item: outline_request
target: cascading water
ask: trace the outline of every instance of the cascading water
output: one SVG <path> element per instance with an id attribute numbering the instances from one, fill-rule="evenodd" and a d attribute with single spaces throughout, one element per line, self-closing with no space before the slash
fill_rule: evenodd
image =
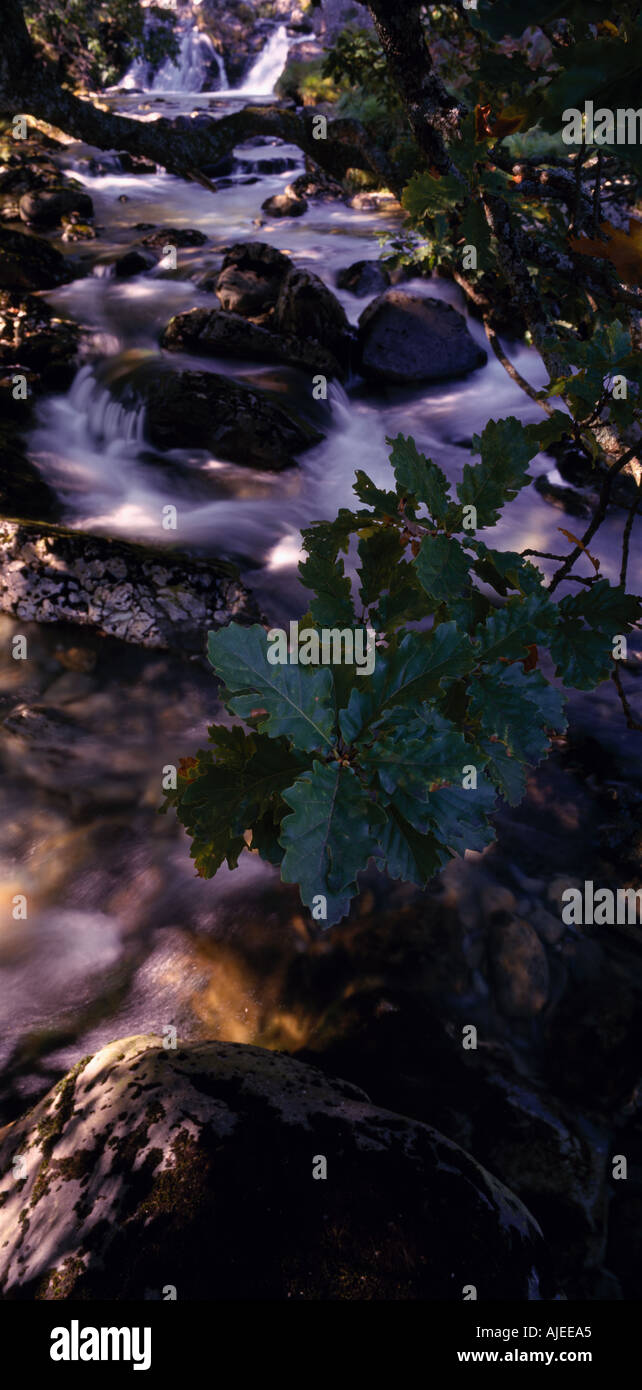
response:
<path id="1" fill-rule="evenodd" d="M 386 438 L 411 434 L 455 483 L 470 460 L 470 442 L 491 417 L 541 418 L 494 356 L 468 378 L 408 390 L 390 387 L 349 394 L 332 383 L 320 427 L 326 437 L 283 474 L 228 463 L 205 448 L 153 448 L 140 386 L 153 372 L 186 369 L 226 373 L 309 406 L 310 376 L 244 361 L 161 353 L 160 337 L 171 316 L 192 309 L 216 309 L 211 290 L 225 247 L 234 241 L 260 239 L 289 253 L 295 266 L 321 276 L 337 295 L 354 325 L 365 305 L 348 290 L 337 289 L 337 272 L 357 260 L 378 258 L 382 231 L 398 237 L 399 217 L 332 202 L 312 202 L 307 216 L 285 224 L 261 217 L 262 203 L 292 177 L 292 159 L 303 170 L 302 152 L 282 143 L 273 151 L 261 141 L 238 148 L 239 166 L 213 189 L 160 172 L 126 173 L 115 156 L 100 154 L 101 171 L 86 172 L 93 147 L 70 148 L 69 167 L 93 198 L 99 231 L 93 275 L 80 265 L 75 279 L 45 294 L 55 311 L 84 325 L 85 361 L 68 391 L 39 400 L 28 444 L 30 455 L 62 501 L 62 524 L 158 546 L 167 545 L 239 561 L 261 612 L 283 627 L 310 599 L 297 585 L 301 527 L 353 504 L 354 469 L 363 464 L 379 488 L 392 483 Z M 13 884 L 19 834 L 25 870 L 15 889 L 32 879 L 42 893 L 18 931 L 0 933 L 0 964 L 11 971 L 0 1035 L 0 1051 L 46 1039 L 46 1065 L 63 1069 L 113 1038 L 158 1029 L 158 1019 L 177 1020 L 185 1037 L 212 1035 L 204 999 L 230 993 L 212 1025 L 220 1032 L 252 1043 L 254 992 L 203 952 L 203 943 L 238 940 L 252 958 L 254 925 L 265 931 L 263 887 L 276 888 L 274 873 L 255 856 L 244 856 L 235 874 L 223 867 L 212 884 L 195 877 L 184 840 L 176 837 L 166 816 L 159 834 L 159 769 L 203 744 L 205 724 L 220 717 L 212 676 L 190 664 L 112 644 L 98 655 L 97 667 L 59 669 L 58 646 L 91 659 L 90 637 L 43 625 L 30 651 L 43 691 L 34 721 L 42 741 L 31 747 L 18 732 L 0 812 L 0 861 L 5 885 Z M 529 486 L 509 504 L 491 541 L 502 549 L 558 549 L 561 514 Z M 143 228 L 199 228 L 208 240 L 201 246 L 181 246 L 176 271 L 165 265 L 129 278 L 119 276 L 111 257 L 140 243 Z M 287 31 L 275 28 L 241 88 L 202 102 L 214 119 L 273 89 L 287 55 Z M 189 31 L 181 32 L 181 55 L 172 75 L 157 74 L 158 110 L 189 116 L 196 104 L 187 84 L 201 82 L 206 49 L 190 50 Z M 618 582 L 622 511 L 606 519 L 598 537 L 604 574 Z M 615 739 L 610 680 L 599 705 L 591 696 L 591 733 Z M 537 388 L 544 383 L 538 359 L 529 348 L 511 345 L 516 369 Z M 436 277 L 405 286 L 465 308 L 457 288 Z M 153 76 L 141 65 L 112 97 L 115 108 L 124 102 L 123 86 L 147 87 Z M 154 100 L 131 97 L 126 112 L 147 120 Z M 15 664 L 6 640 L 0 654 L 8 672 L 5 690 L 15 689 Z M 178 534 L 164 531 L 161 517 L 168 502 L 177 508 Z M 74 1041 L 58 1043 L 64 999 L 74 997 L 74 1012 L 62 1036 Z M 631 571 L 641 547 L 642 520 L 632 532 Z M 275 153 L 290 167 L 277 172 L 261 161 Z M 25 1062 L 25 1083 L 43 1089 L 45 1070 L 32 1080 Z M 291 923 L 291 899 L 284 896 L 283 923 Z M 532 466 L 538 474 L 551 470 L 543 457 Z M 176 83 L 179 93 L 173 102 L 161 96 Z M 470 321 L 472 336 L 484 338 L 480 324 Z"/>
<path id="2" fill-rule="evenodd" d="M 151 93 L 167 93 L 198 94 L 202 92 L 207 78 L 207 91 L 229 92 L 230 96 L 270 96 L 274 94 L 275 85 L 284 69 L 292 42 L 288 36 L 286 25 L 281 25 L 273 30 L 240 86 L 230 89 L 223 60 L 209 36 L 194 25 L 178 30 L 180 49 L 176 62 L 166 58 L 154 75 L 148 63 L 141 59 L 134 61 L 118 85 L 120 91 L 140 90 Z M 211 73 L 214 65 L 219 73 L 215 86 L 212 81 Z"/>
<path id="3" fill-rule="evenodd" d="M 191 93 L 199 93 L 202 89 L 209 70 L 213 63 L 217 65 L 219 78 L 218 89 L 223 90 L 228 87 L 224 64 L 209 36 L 193 25 L 183 33 L 177 62 L 166 59 L 156 73 L 151 86 L 151 91 L 169 91 Z"/>
<path id="4" fill-rule="evenodd" d="M 152 77 L 149 63 L 139 59 L 132 64 L 119 84 L 121 90 L 137 89 L 152 92 L 200 93 L 214 65 L 218 74 L 216 90 L 227 90 L 228 84 L 224 63 L 209 36 L 193 25 L 178 31 L 180 45 L 177 61 L 166 58 Z M 213 89 L 212 78 L 208 78 L 208 89 Z"/>
<path id="5" fill-rule="evenodd" d="M 233 89 L 238 93 L 253 95 L 272 95 L 277 81 L 283 71 L 287 59 L 290 43 L 285 25 L 280 25 L 272 34 L 239 88 Z"/>

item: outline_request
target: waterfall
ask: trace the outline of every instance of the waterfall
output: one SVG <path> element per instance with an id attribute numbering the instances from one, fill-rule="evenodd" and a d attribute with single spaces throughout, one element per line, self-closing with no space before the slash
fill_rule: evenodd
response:
<path id="1" fill-rule="evenodd" d="M 280 25 L 270 36 L 264 48 L 245 77 L 241 86 L 234 91 L 250 95 L 273 95 L 275 85 L 285 66 L 290 45 L 285 25 Z"/>
<path id="2" fill-rule="evenodd" d="M 184 31 L 181 37 L 179 54 L 176 63 L 167 58 L 158 70 L 152 82 L 151 90 L 156 92 L 163 91 L 198 93 L 202 90 L 208 70 L 213 62 L 217 64 L 219 76 L 219 89 L 227 89 L 227 81 L 224 65 L 209 36 L 199 30 L 195 25 Z"/>
<path id="3" fill-rule="evenodd" d="M 224 63 L 209 36 L 201 31 L 194 25 L 176 31 L 180 46 L 176 62 L 166 58 L 152 77 L 150 70 L 150 65 L 141 59 L 134 61 L 118 85 L 123 90 L 135 88 L 145 91 L 195 93 L 201 93 L 209 69 L 215 63 L 218 73 L 218 90 L 227 90 L 228 84 Z"/>
<path id="4" fill-rule="evenodd" d="M 134 61 L 118 85 L 119 90 L 139 89 L 148 92 L 201 93 L 209 71 L 214 63 L 218 71 L 217 91 L 229 91 L 233 95 L 272 96 L 275 85 L 285 66 L 291 41 L 288 37 L 286 26 L 282 24 L 273 31 L 239 87 L 229 90 L 224 63 L 209 36 L 194 25 L 180 26 L 177 31 L 180 47 L 176 62 L 166 58 L 153 75 L 149 64 L 140 58 Z M 207 90 L 212 90 L 212 83 L 208 81 Z"/>

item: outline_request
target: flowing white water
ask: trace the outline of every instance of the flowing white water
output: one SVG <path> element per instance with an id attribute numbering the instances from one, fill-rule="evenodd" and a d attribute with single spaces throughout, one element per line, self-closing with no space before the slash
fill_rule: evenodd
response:
<path id="1" fill-rule="evenodd" d="M 490 418 L 541 419 L 541 412 L 508 377 L 495 357 L 462 381 L 349 393 L 333 384 L 320 425 L 327 437 L 283 474 L 264 473 L 225 462 L 202 449 L 152 450 L 137 386 L 143 374 L 172 366 L 224 372 L 309 399 L 311 382 L 303 375 L 242 362 L 161 354 L 158 338 L 171 316 L 193 307 L 213 308 L 217 301 L 189 277 L 215 273 L 225 244 L 258 238 L 288 252 L 295 264 L 319 275 L 336 292 L 353 324 L 366 303 L 335 287 L 338 269 L 380 255 L 379 235 L 399 231 L 396 218 L 332 203 L 312 203 L 306 216 L 288 224 L 265 221 L 256 231 L 263 201 L 293 177 L 290 171 L 247 182 L 240 171 L 216 192 L 165 174 L 125 175 L 115 166 L 99 176 L 75 171 L 93 199 L 100 233 L 96 255 L 127 249 L 143 235 L 140 225 L 201 228 L 209 240 L 202 248 L 178 248 L 178 269 L 167 279 L 158 269 L 124 281 L 98 267 L 45 296 L 63 315 L 84 324 L 88 357 L 68 392 L 43 399 L 29 442 L 30 453 L 61 498 L 66 523 L 103 533 L 241 559 L 248 584 L 270 622 L 280 625 L 304 611 L 309 599 L 297 580 L 301 528 L 352 504 L 354 469 L 362 467 L 384 488 L 392 482 L 386 436 L 411 435 L 455 483 L 470 460 L 470 442 Z M 68 640 L 45 626 L 33 640 L 34 668 L 41 670 L 44 712 L 54 731 L 32 750 L 19 734 L 0 796 L 0 847 L 10 924 L 11 894 L 34 880 L 28 923 L 0 932 L 0 964 L 9 969 L 9 988 L 0 1036 L 0 1058 L 29 1031 L 57 1027 L 68 1003 L 96 1008 L 81 1019 L 78 1038 L 48 1056 L 52 1066 L 64 1068 L 112 1038 L 159 1028 L 159 1020 L 172 1020 L 185 1038 L 218 1035 L 252 1042 L 253 974 L 225 973 L 226 957 L 204 957 L 201 942 L 251 941 L 255 923 L 265 929 L 264 890 L 276 888 L 277 872 L 246 854 L 235 873 L 222 868 L 213 884 L 195 877 L 184 838 L 174 837 L 169 818 L 158 818 L 159 768 L 204 745 L 206 723 L 227 718 L 217 709 L 214 683 L 187 663 L 170 666 L 161 653 L 108 650 L 95 677 L 74 676 L 76 691 L 70 705 L 69 672 L 58 679 L 53 647 Z M 559 525 L 583 530 L 528 486 L 507 508 L 489 542 L 503 549 L 560 550 Z M 627 739 L 620 716 L 614 717 L 612 682 L 600 694 L 581 696 L 589 734 Z M 615 510 L 590 546 L 616 581 L 624 512 Z M 409 290 L 447 300 L 466 312 L 459 289 L 437 278 L 408 283 Z M 538 387 L 544 378 L 537 354 L 511 343 L 509 351 L 520 373 Z M 17 690 L 17 668 L 7 639 L 0 643 L 0 690 Z M 278 141 L 275 147 L 239 146 L 235 156 L 259 168 L 262 153 L 303 157 Z M 631 536 L 630 588 L 639 589 L 642 520 Z M 169 502 L 177 507 L 178 533 L 162 531 L 162 508 Z M 541 456 L 531 470 L 560 483 L 551 460 Z M 191 112 L 195 99 L 187 93 L 174 102 L 182 115 Z M 240 106 L 230 91 L 216 103 L 220 112 Z M 71 147 L 68 165 L 100 151 Z M 68 644 L 84 649 L 88 638 L 81 628 Z M 468 320 L 474 338 L 485 341 L 479 323 Z M 154 101 L 127 98 L 146 112 Z M 55 724 L 57 701 L 63 702 L 64 721 Z M 276 66 L 276 30 L 270 60 Z"/>
<path id="2" fill-rule="evenodd" d="M 194 26 L 186 30 L 181 39 L 180 52 L 176 64 L 167 58 L 157 72 L 152 83 L 151 90 L 155 92 L 169 91 L 188 93 L 198 93 L 202 91 L 209 70 L 214 62 L 218 69 L 218 90 L 226 90 L 228 85 L 224 64 L 209 36 Z"/>
<path id="3" fill-rule="evenodd" d="M 251 95 L 272 95 L 277 81 L 283 71 L 287 58 L 290 44 L 285 25 L 280 25 L 270 36 L 264 48 L 245 77 L 240 87 L 233 89 L 236 94 Z"/>
<path id="4" fill-rule="evenodd" d="M 163 505 L 174 500 L 179 506 L 181 541 L 266 566 L 263 578 L 253 570 L 251 587 L 268 586 L 271 601 L 296 603 L 299 531 L 314 518 L 334 515 L 339 507 L 351 505 L 354 468 L 364 466 L 381 486 L 391 479 L 385 437 L 406 433 L 456 481 L 469 460 L 472 435 L 482 431 L 487 420 L 512 414 L 529 421 L 540 416 L 494 357 L 463 381 L 349 396 L 333 387 L 328 415 L 320 424 L 327 439 L 301 456 L 298 468 L 274 475 L 233 465 L 202 450 L 173 450 L 163 458 L 146 443 L 143 414 L 134 410 L 137 370 L 164 366 L 157 343 L 171 316 L 193 307 L 214 308 L 211 294 L 197 288 L 190 276 L 212 265 L 212 246 L 258 236 L 253 224 L 266 197 L 280 190 L 293 173 L 265 176 L 248 186 L 240 173 L 216 193 L 161 173 L 144 177 L 109 173 L 101 176 L 78 175 L 94 199 L 97 219 L 121 248 L 139 238 L 139 222 L 200 228 L 210 239 L 203 248 L 181 250 L 175 279 L 153 271 L 125 281 L 93 275 L 79 279 L 47 296 L 62 312 L 90 326 L 95 347 L 93 376 L 85 368 L 69 393 L 43 402 L 30 443 L 32 455 L 63 497 L 73 524 L 161 543 L 168 538 L 159 530 Z M 267 221 L 258 237 L 287 250 L 296 264 L 320 275 L 334 289 L 354 323 L 365 303 L 335 286 L 337 270 L 357 260 L 377 258 L 381 231 L 396 232 L 396 221 L 329 202 L 311 206 L 309 213 L 286 228 Z M 509 506 L 492 540 L 506 548 L 558 549 L 557 527 L 565 518 L 530 487 Z M 171 356 L 172 366 L 221 372 L 305 394 L 306 381 L 282 370 L 222 359 Z M 616 511 L 601 528 L 598 547 L 608 576 L 617 579 L 617 558 L 623 515 Z M 458 289 L 437 278 L 408 283 L 408 290 L 447 300 L 466 311 Z M 535 352 L 510 346 L 518 370 L 536 385 L 542 384 L 542 366 Z M 110 388 L 131 383 L 131 411 L 116 403 L 109 411 Z M 541 456 L 532 471 L 560 482 L 551 460 Z M 237 148 L 236 156 L 253 162 L 266 150 L 261 146 Z M 484 344 L 483 328 L 469 319 L 470 332 Z M 273 153 L 295 155 L 294 147 L 277 145 Z"/>
<path id="5" fill-rule="evenodd" d="M 214 88 L 220 91 L 227 90 L 228 82 L 223 60 L 208 35 L 199 30 L 195 24 L 178 31 L 181 45 L 176 62 L 166 58 L 153 76 L 147 62 L 141 59 L 134 61 L 118 85 L 119 89 L 126 91 L 134 89 L 150 92 L 170 92 L 188 94 L 201 92 L 214 64 L 219 76 Z M 214 89 L 210 76 L 207 89 Z"/>

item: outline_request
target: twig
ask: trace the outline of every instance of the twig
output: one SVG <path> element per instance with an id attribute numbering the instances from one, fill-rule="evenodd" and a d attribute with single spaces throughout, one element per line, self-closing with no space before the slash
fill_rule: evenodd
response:
<path id="1" fill-rule="evenodd" d="M 575 202 L 570 231 L 574 233 L 578 227 L 579 218 L 582 195 L 582 167 L 587 156 L 589 147 L 583 141 L 583 143 L 576 157 L 575 170 Z"/>
<path id="2" fill-rule="evenodd" d="M 520 373 L 503 351 L 496 332 L 491 326 L 486 315 L 483 315 L 483 323 L 489 343 L 495 355 L 510 377 L 533 401 L 537 403 L 548 416 L 552 416 L 554 411 L 547 401 L 541 398 L 537 391 Z"/>
<path id="3" fill-rule="evenodd" d="M 593 236 L 597 235 L 600 218 L 600 197 L 601 185 L 602 163 L 602 150 L 598 149 L 595 180 L 593 202 Z"/>
<path id="4" fill-rule="evenodd" d="M 612 674 L 612 678 L 616 686 L 628 728 L 642 732 L 642 723 L 637 720 L 634 716 L 629 703 L 622 686 L 621 677 L 617 662 L 616 663 Z"/>
<path id="5" fill-rule="evenodd" d="M 598 506 L 590 524 L 580 542 L 569 555 L 554 575 L 549 586 L 548 593 L 553 592 L 567 575 L 577 559 L 583 552 L 605 518 L 613 482 L 615 478 L 635 455 L 635 450 L 631 449 L 623 455 L 609 470 L 605 477 L 601 488 Z"/>
<path id="6" fill-rule="evenodd" d="M 538 393 L 519 372 L 507 356 L 501 346 L 497 333 L 490 323 L 487 307 L 487 300 L 476 292 L 474 288 L 458 270 L 452 270 L 453 278 L 467 296 L 481 311 L 483 325 L 490 345 L 495 355 L 511 379 L 534 401 L 550 416 L 554 413 L 548 403 L 541 399 Z"/>
<path id="7" fill-rule="evenodd" d="M 622 551 L 622 561 L 620 575 L 620 585 L 625 588 L 629 554 L 630 538 L 635 517 L 642 498 L 642 487 L 638 483 L 638 493 L 630 509 L 628 514 L 623 536 Z"/>

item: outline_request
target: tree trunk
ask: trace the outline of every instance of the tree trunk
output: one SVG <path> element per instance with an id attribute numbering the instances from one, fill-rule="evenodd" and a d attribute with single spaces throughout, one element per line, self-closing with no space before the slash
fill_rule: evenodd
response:
<path id="1" fill-rule="evenodd" d="M 43 523 L 0 521 L 0 610 L 26 622 L 64 622 L 95 627 L 104 634 L 146 647 L 171 649 L 185 655 L 204 655 L 208 629 L 234 621 L 244 623 L 260 620 L 260 613 L 233 566 L 217 560 L 197 560 L 171 549 L 154 549 Z"/>
<path id="2" fill-rule="evenodd" d="M 425 38 L 421 15 L 424 6 L 415 0 L 401 5 L 398 0 L 370 0 L 369 6 L 388 64 L 393 82 L 403 102 L 412 132 L 430 167 L 439 174 L 458 173 L 449 155 L 445 140 L 455 134 L 464 109 L 448 92 L 433 70 L 431 57 Z"/>

